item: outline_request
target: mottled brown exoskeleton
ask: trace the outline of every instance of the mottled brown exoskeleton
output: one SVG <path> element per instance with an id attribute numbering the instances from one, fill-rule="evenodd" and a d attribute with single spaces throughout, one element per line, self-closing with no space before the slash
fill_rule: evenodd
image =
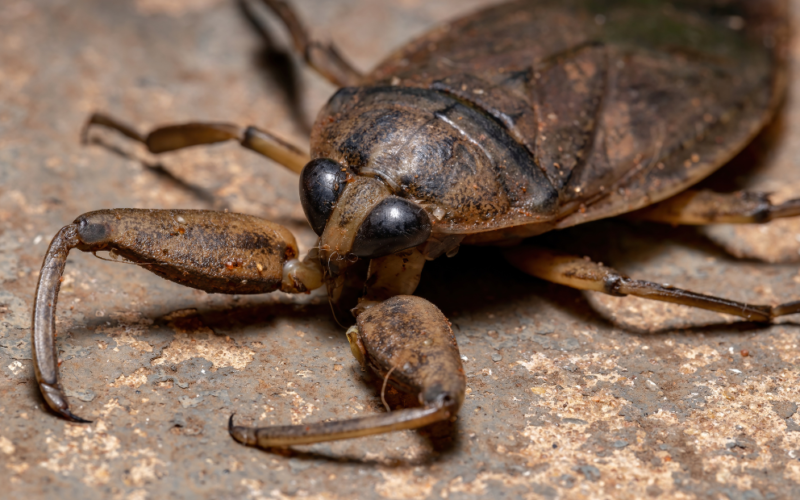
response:
<path id="1" fill-rule="evenodd" d="M 249 215 L 208 211 L 115 209 L 86 213 L 59 231 L 50 245 L 40 276 L 33 319 L 34 361 L 39 386 L 51 410 L 76 422 L 59 383 L 54 341 L 56 301 L 67 254 L 72 249 L 113 252 L 169 280 L 214 293 L 305 292 L 325 285 L 336 319 L 351 326 L 346 335 L 359 362 L 402 391 L 418 394 L 420 406 L 357 419 L 293 426 L 251 428 L 229 425 L 233 438 L 248 445 L 270 447 L 332 440 L 418 427 L 455 417 L 465 396 L 465 377 L 454 335 L 445 316 L 429 301 L 413 296 L 425 261 L 454 254 L 461 244 L 502 245 L 504 258 L 526 273 L 575 288 L 679 303 L 761 321 L 800 311 L 800 301 L 774 306 L 745 304 L 628 278 L 602 265 L 519 241 L 553 230 L 634 211 L 637 218 L 676 224 L 753 223 L 800 214 L 800 199 L 774 207 L 763 194 L 686 191 L 741 150 L 772 116 L 784 90 L 784 66 L 788 40 L 785 5 L 779 0 L 637 0 L 529 0 L 498 5 L 438 28 L 397 51 L 366 76 L 352 69 L 332 46 L 312 42 L 291 8 L 281 0 L 263 0 L 288 28 L 296 47 L 312 67 L 341 88 L 321 110 L 312 131 L 310 157 L 261 129 L 221 123 L 193 123 L 165 126 L 143 135 L 109 116 L 94 114 L 86 125 L 112 128 L 157 153 L 233 139 L 300 174 L 300 197 L 310 225 L 319 236 L 318 245 L 300 260 L 294 238 L 284 227 Z"/>

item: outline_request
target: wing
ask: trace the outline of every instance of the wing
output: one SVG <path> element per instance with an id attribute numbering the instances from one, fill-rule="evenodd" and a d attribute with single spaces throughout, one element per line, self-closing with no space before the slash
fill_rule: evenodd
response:
<path id="1" fill-rule="evenodd" d="M 788 34 L 783 1 L 757 0 L 721 3 L 714 0 L 666 2 L 658 0 L 542 0 L 517 1 L 492 7 L 432 31 L 393 54 L 370 75 L 368 83 L 430 88 L 449 93 L 490 115 L 533 156 L 535 164 L 559 192 L 560 209 L 556 228 L 627 212 L 668 197 L 701 180 L 737 153 L 765 125 L 783 91 L 783 70 Z"/>

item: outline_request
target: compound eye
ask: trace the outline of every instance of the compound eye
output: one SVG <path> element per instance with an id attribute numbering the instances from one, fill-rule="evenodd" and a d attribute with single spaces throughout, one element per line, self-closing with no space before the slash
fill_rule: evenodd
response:
<path id="1" fill-rule="evenodd" d="M 425 242 L 431 234 L 431 222 L 426 212 L 419 206 L 402 198 L 393 196 L 385 199 L 375 206 L 359 228 L 350 252 L 359 257 L 375 258 L 398 252 L 418 245 Z"/>
<path id="2" fill-rule="evenodd" d="M 321 236 L 328 220 L 338 199 L 346 184 L 347 173 L 340 164 L 328 159 L 321 158 L 312 160 L 303 168 L 300 178 L 300 199 L 306 217 L 316 234 Z"/>

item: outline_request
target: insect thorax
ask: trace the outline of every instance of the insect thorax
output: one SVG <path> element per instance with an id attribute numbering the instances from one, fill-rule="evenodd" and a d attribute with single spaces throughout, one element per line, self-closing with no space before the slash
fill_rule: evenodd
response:
<path id="1" fill-rule="evenodd" d="M 340 89 L 320 112 L 312 134 L 312 156 L 331 159 L 349 167 L 357 175 L 381 179 L 395 194 L 415 201 L 430 213 L 440 231 L 465 233 L 549 219 L 557 208 L 557 193 L 525 148 L 513 140 L 501 126 L 484 113 L 448 94 L 433 90 L 399 87 L 367 87 Z"/>

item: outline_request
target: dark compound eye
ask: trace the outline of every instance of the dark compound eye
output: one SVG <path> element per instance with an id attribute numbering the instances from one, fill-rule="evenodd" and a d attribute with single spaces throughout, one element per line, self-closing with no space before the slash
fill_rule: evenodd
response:
<path id="1" fill-rule="evenodd" d="M 419 206 L 405 199 L 392 196 L 381 201 L 370 213 L 360 227 L 354 241 L 351 253 L 360 257 L 375 258 L 387 255 L 416 246 L 424 242 L 429 238 L 431 231 L 431 222 L 426 212 Z"/>
<path id="2" fill-rule="evenodd" d="M 346 184 L 347 174 L 341 165 L 329 159 L 320 158 L 312 160 L 303 169 L 300 179 L 300 198 L 304 212 L 314 231 L 321 236 L 328 220 L 338 199 Z"/>

